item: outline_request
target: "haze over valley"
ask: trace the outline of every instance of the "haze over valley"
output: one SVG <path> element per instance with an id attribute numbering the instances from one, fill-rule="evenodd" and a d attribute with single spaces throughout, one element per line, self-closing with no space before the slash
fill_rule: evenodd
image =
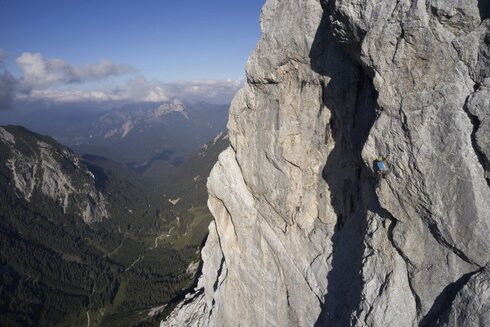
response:
<path id="1" fill-rule="evenodd" d="M 106 110 L 87 110 L 87 108 L 50 108 L 36 110 L 22 116 L 4 118 L 0 115 L 0 122 L 22 125 L 34 131 L 51 136 L 81 155 L 86 154 L 102 156 L 120 163 L 145 176 L 161 176 L 174 168 L 179 166 L 206 143 L 221 132 L 225 131 L 229 104 L 212 104 L 204 102 L 185 103 L 177 99 L 165 102 L 137 102 Z"/>

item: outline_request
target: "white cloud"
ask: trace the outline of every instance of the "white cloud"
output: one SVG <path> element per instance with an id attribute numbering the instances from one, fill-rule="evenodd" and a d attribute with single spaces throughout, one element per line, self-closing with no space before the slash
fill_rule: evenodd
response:
<path id="1" fill-rule="evenodd" d="M 12 99 L 30 102 L 41 101 L 61 103 L 106 102 L 120 103 L 141 102 L 163 102 L 172 99 L 180 99 L 190 101 L 203 101 L 219 103 L 225 103 L 230 102 L 233 96 L 244 83 L 244 79 L 236 80 L 212 80 L 214 79 L 170 82 L 149 81 L 142 76 L 133 77 L 121 85 L 115 86 L 110 89 L 90 82 L 97 82 L 111 76 L 119 76 L 135 70 L 127 65 L 117 65 L 108 60 L 103 60 L 96 64 L 90 64 L 83 66 L 72 65 L 60 59 L 46 59 L 39 53 L 24 52 L 15 60 L 22 73 L 19 78 L 15 78 L 7 72 L 0 72 L 0 103 L 5 108 Z M 0 64 L 5 56 L 10 54 L 0 49 Z M 82 87 L 75 86 L 84 83 Z"/>
<path id="2" fill-rule="evenodd" d="M 83 66 L 78 66 L 72 65 L 60 59 L 46 59 L 39 53 L 34 53 L 24 52 L 17 58 L 16 62 L 22 72 L 22 76 L 20 80 L 21 87 L 26 91 L 46 89 L 52 86 L 57 85 L 77 83 L 83 83 L 89 81 L 97 81 L 112 76 L 119 76 L 134 71 L 133 68 L 127 65 L 117 65 L 108 60 L 102 60 L 96 64 L 90 64 Z"/>
<path id="3" fill-rule="evenodd" d="M 139 101 L 157 102 L 166 101 L 169 99 L 169 96 L 165 89 L 155 83 L 151 83 L 141 75 L 132 79 L 127 82 L 123 89 L 127 96 L 128 100 Z"/>
<path id="4" fill-rule="evenodd" d="M 174 98 L 190 101 L 204 101 L 226 103 L 230 101 L 234 95 L 243 84 L 245 80 L 204 80 L 172 82 L 168 83 L 158 82 L 150 82 L 141 76 L 128 80 L 123 87 L 111 90 L 102 91 L 98 90 L 87 91 L 75 90 L 33 90 L 27 94 L 19 94 L 18 99 L 26 101 L 53 101 L 58 103 L 91 102 L 164 102 Z"/>
<path id="5" fill-rule="evenodd" d="M 167 95 L 166 96 L 166 92 L 163 88 L 156 86 L 157 87 L 152 87 L 149 91 L 147 96 L 144 99 L 144 101 L 153 102 L 157 102 L 166 101 L 169 99 Z"/>
<path id="6" fill-rule="evenodd" d="M 34 90 L 27 94 L 20 94 L 16 97 L 20 100 L 29 101 L 52 101 L 58 103 L 93 102 L 121 101 L 125 99 L 120 93 L 116 92 L 92 91 L 71 90 L 67 91 L 53 90 Z"/>
<path id="7" fill-rule="evenodd" d="M 191 100 L 210 100 L 214 101 L 216 100 L 228 102 L 244 84 L 244 79 L 227 79 L 225 80 L 199 80 L 183 81 L 168 83 L 160 83 L 161 87 L 166 90 L 167 94 L 172 97 Z"/>
<path id="8" fill-rule="evenodd" d="M 137 77 L 128 81 L 123 88 L 101 91 L 103 90 L 55 90 L 51 89 L 37 90 L 31 90 L 29 93 L 17 95 L 19 100 L 30 101 L 51 101 L 59 103 L 90 102 L 138 102 L 142 101 L 149 102 L 162 102 L 170 99 L 163 88 L 153 85 L 145 79 L 141 77 Z"/>

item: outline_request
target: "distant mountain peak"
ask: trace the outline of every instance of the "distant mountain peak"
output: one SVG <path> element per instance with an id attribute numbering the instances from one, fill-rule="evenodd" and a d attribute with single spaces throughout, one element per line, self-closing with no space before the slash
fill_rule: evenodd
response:
<path id="1" fill-rule="evenodd" d="M 122 139 L 124 138 L 133 131 L 140 129 L 135 128 L 143 124 L 148 125 L 152 125 L 160 123 L 167 119 L 167 116 L 173 113 L 181 114 L 187 121 L 189 118 L 188 110 L 182 101 L 176 99 L 172 101 L 161 103 L 141 103 L 130 105 L 112 110 L 103 115 L 93 129 L 101 131 L 98 134 L 103 131 L 106 131 L 103 135 L 104 139 Z"/>
<path id="2" fill-rule="evenodd" d="M 152 118 L 159 118 L 172 112 L 175 112 L 180 113 L 187 119 L 189 119 L 186 109 L 182 101 L 175 99 L 175 100 L 169 103 L 165 103 L 160 105 L 159 107 L 152 111 L 150 111 L 150 115 L 148 115 Z"/>

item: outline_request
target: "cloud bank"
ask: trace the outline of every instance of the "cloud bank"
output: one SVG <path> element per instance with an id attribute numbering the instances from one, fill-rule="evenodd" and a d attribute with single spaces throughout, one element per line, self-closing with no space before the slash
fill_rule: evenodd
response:
<path id="1" fill-rule="evenodd" d="M 3 68 L 3 60 L 8 53 L 0 49 L 0 110 L 9 108 L 14 101 L 31 102 L 77 103 L 96 102 L 126 103 L 135 102 L 161 102 L 176 98 L 191 101 L 204 101 L 218 103 L 228 103 L 243 84 L 244 80 L 200 80 L 169 82 L 151 81 L 142 76 L 135 76 L 136 69 L 128 65 L 115 64 L 108 60 L 102 60 L 98 63 L 81 66 L 77 66 L 60 59 L 49 59 L 44 57 L 39 53 L 24 52 L 14 60 L 22 73 L 17 79 Z M 91 83 L 102 81 L 110 77 L 118 77 L 133 73 L 133 77 L 127 80 L 121 84 L 90 89 Z"/>
<path id="2" fill-rule="evenodd" d="M 150 82 L 143 77 L 139 76 L 130 80 L 122 87 L 105 91 L 95 90 L 88 91 L 84 90 L 54 90 L 50 89 L 42 90 L 32 90 L 27 94 L 18 94 L 17 98 L 24 101 L 50 101 L 58 103 L 93 102 L 161 102 L 176 98 L 191 101 L 204 101 L 220 103 L 228 103 L 243 84 L 244 80 L 207 80 L 183 81 L 170 83 L 156 82 Z"/>
<path id="3" fill-rule="evenodd" d="M 24 52 L 17 58 L 16 62 L 22 72 L 22 76 L 20 80 L 20 85 L 26 89 L 45 89 L 55 85 L 66 84 L 82 83 L 90 81 L 99 81 L 112 76 L 118 76 L 135 71 L 135 69 L 127 65 L 117 65 L 108 60 L 102 60 L 96 64 L 90 64 L 83 66 L 78 66 L 72 65 L 60 59 L 46 59 L 39 53 L 34 53 Z"/>
<path id="4" fill-rule="evenodd" d="M 245 80 L 243 79 L 227 79 L 225 80 L 201 80 L 185 81 L 169 83 L 163 83 L 162 88 L 172 97 L 195 100 L 205 100 L 209 101 L 212 99 L 221 99 L 230 101 L 236 93 L 244 84 Z"/>

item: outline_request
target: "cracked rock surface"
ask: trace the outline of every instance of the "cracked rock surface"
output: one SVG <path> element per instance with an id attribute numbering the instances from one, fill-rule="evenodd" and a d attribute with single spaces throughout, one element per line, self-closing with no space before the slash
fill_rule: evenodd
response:
<path id="1" fill-rule="evenodd" d="M 490 129 L 490 36 L 489 7 L 484 1 L 432 0 L 331 0 L 267 0 L 261 18 L 262 36 L 247 65 L 247 84 L 234 98 L 228 123 L 231 147 L 222 153 L 208 180 L 209 206 L 215 218 L 202 254 L 203 272 L 194 293 L 187 296 L 161 325 L 166 326 L 480 326 L 488 324 L 490 317 L 488 305 L 490 246 Z M 386 178 L 379 178 L 373 168 L 374 159 L 390 153 Z"/>

